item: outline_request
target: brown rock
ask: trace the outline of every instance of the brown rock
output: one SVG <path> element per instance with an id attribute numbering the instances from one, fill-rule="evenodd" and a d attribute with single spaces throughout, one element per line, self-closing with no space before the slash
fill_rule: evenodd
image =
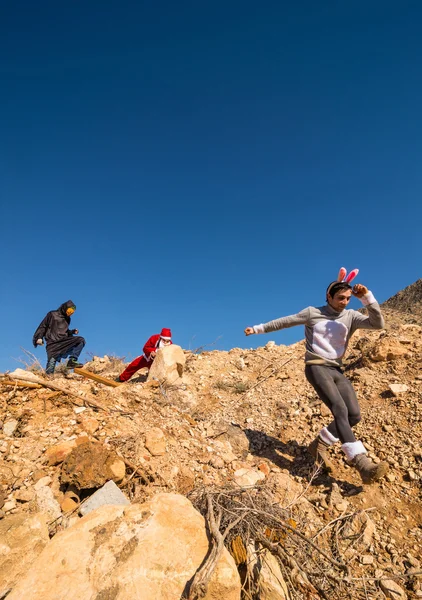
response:
<path id="1" fill-rule="evenodd" d="M 294 480 L 288 473 L 281 472 L 279 473 L 272 473 L 268 479 L 269 484 L 273 487 L 275 501 L 284 506 L 291 503 L 303 493 L 303 489 L 302 485 Z"/>
<path id="2" fill-rule="evenodd" d="M 78 508 L 79 504 L 72 498 L 68 496 L 65 496 L 64 500 L 62 501 L 60 506 L 62 511 L 65 513 L 70 512 Z"/>
<path id="3" fill-rule="evenodd" d="M 188 499 L 178 494 L 158 494 L 149 502 L 127 506 L 103 506 L 85 516 L 70 528 L 56 535 L 33 566 L 8 596 L 8 600 L 78 600 L 92 598 L 100 599 L 136 600 L 179 599 L 209 550 L 209 544 L 204 519 L 193 507 Z M 225 548 L 211 579 L 204 600 L 240 600 L 241 585 L 239 576 L 233 559 Z"/>
<path id="4" fill-rule="evenodd" d="M 166 450 L 166 440 L 164 432 L 160 428 L 156 427 L 151 429 L 146 433 L 146 437 L 145 446 L 153 456 L 160 456 L 165 454 Z"/>
<path id="5" fill-rule="evenodd" d="M 249 442 L 248 438 L 242 429 L 238 426 L 230 424 L 220 423 L 215 426 L 216 430 L 216 435 L 213 436 L 219 441 L 229 442 L 231 450 L 236 454 L 236 456 L 244 460 L 249 452 Z"/>
<path id="6" fill-rule="evenodd" d="M 88 441 L 79 445 L 67 456 L 62 465 L 61 476 L 61 482 L 74 485 L 78 489 L 87 489 L 100 487 L 110 480 L 119 482 L 125 477 L 125 465 L 123 460 L 118 457 L 116 453 L 99 442 Z"/>
<path id="7" fill-rule="evenodd" d="M 380 586 L 387 599 L 402 600 L 406 600 L 408 597 L 406 593 L 395 581 L 388 579 L 380 579 Z"/>
<path id="8" fill-rule="evenodd" d="M 258 469 L 263 472 L 265 476 L 268 476 L 270 474 L 271 470 L 269 466 L 266 462 L 262 462 L 258 464 Z"/>
<path id="9" fill-rule="evenodd" d="M 386 361 L 391 361 L 406 355 L 408 351 L 397 339 L 384 337 L 378 342 L 376 346 L 370 353 L 370 359 L 377 362 Z"/>
<path id="10" fill-rule="evenodd" d="M 38 469 L 33 473 L 32 478 L 33 482 L 36 483 L 41 479 L 47 476 L 48 474 L 47 472 L 41 469 Z"/>
<path id="11" fill-rule="evenodd" d="M 92 435 L 99 429 L 100 425 L 100 424 L 96 418 L 92 417 L 83 415 L 78 418 L 78 421 L 85 432 L 91 435 Z"/>
<path id="12" fill-rule="evenodd" d="M 35 493 L 33 488 L 21 488 L 15 492 L 14 495 L 14 499 L 20 502 L 24 503 L 32 501 L 35 497 Z"/>
<path id="13" fill-rule="evenodd" d="M 81 436 L 81 437 L 71 440 L 66 441 L 52 446 L 46 450 L 44 457 L 50 466 L 53 466 L 61 463 L 72 451 L 76 447 L 81 444 L 86 443 L 87 439 L 87 436 Z"/>

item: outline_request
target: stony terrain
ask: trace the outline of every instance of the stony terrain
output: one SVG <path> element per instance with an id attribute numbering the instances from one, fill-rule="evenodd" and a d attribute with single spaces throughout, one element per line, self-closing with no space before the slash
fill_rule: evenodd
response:
<path id="1" fill-rule="evenodd" d="M 324 579 L 306 567 L 298 576 L 290 574 L 296 569 L 292 551 L 281 560 L 286 587 L 277 591 L 273 581 L 252 592 L 244 584 L 241 598 L 422 598 L 422 350 L 422 279 L 385 303 L 386 330 L 375 332 L 358 332 L 351 341 L 345 365 L 360 400 L 363 418 L 355 430 L 374 460 L 387 460 L 391 467 L 385 480 L 363 488 L 357 472 L 346 464 L 339 447 L 332 450 L 336 469 L 331 477 L 316 469 L 306 447 L 331 417 L 305 379 L 303 371 L 304 342 L 285 347 L 274 342 L 282 334 L 261 337 L 263 346 L 255 350 L 235 348 L 227 352 L 215 351 L 187 352 L 182 385 L 167 385 L 146 379 L 145 373 L 114 389 L 69 372 L 54 375 L 49 381 L 68 390 L 68 394 L 50 389 L 0 386 L 0 538 L 15 524 L 44 513 L 51 542 L 39 543 L 30 560 L 35 564 L 40 551 L 72 529 L 84 525 L 79 510 L 96 489 L 113 479 L 133 506 L 159 501 L 162 493 L 189 497 L 195 505 L 195 492 L 219 489 L 253 489 L 257 499 L 271 493 L 272 502 L 287 510 L 299 531 L 331 552 L 331 557 L 348 566 L 347 580 Z M 20 598 L 14 587 L 24 574 L 11 567 L 12 543 L 0 544 L 0 598 Z M 96 357 L 85 368 L 104 377 L 115 378 L 123 367 L 118 358 Z M 78 596 L 103 599 L 150 596 L 124 596 L 115 582 L 97 595 Z M 240 598 L 239 592 L 229 591 L 222 596 Z M 32 598 L 46 598 L 45 591 Z"/>

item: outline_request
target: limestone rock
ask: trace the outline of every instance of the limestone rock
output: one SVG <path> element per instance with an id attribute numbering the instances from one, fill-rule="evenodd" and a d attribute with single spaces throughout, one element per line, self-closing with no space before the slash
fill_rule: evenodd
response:
<path id="1" fill-rule="evenodd" d="M 29 516 L 23 514 L 19 514 L 7 516 L 0 521 L 0 598 L 3 598 L 9 589 L 13 589 L 18 580 L 24 575 L 45 546 L 49 541 L 49 534 L 47 525 L 46 516 L 40 513 Z"/>
<path id="2" fill-rule="evenodd" d="M 34 373 L 30 371 L 23 369 L 18 368 L 9 374 L 10 378 L 16 379 L 20 379 L 26 381 L 30 381 L 36 383 L 37 383 L 42 379 Z"/>
<path id="3" fill-rule="evenodd" d="M 37 490 L 35 499 L 37 507 L 40 512 L 45 513 L 48 517 L 50 521 L 52 521 L 62 516 L 60 506 L 54 497 L 53 491 L 50 487 L 44 486 Z"/>
<path id="4" fill-rule="evenodd" d="M 404 393 L 408 391 L 408 386 L 404 384 L 390 384 L 389 387 L 390 391 L 396 396 L 397 396 Z"/>
<path id="5" fill-rule="evenodd" d="M 125 506 L 130 504 L 130 502 L 113 481 L 108 481 L 105 485 L 94 493 L 87 501 L 82 504 L 79 512 L 83 516 L 102 506 L 109 505 L 121 505 Z"/>
<path id="6" fill-rule="evenodd" d="M 234 480 L 241 488 L 245 488 L 253 487 L 257 483 L 265 479 L 265 475 L 260 471 L 256 471 L 252 469 L 242 468 L 235 471 L 234 476 Z"/>
<path id="7" fill-rule="evenodd" d="M 159 381 L 168 385 L 181 385 L 183 381 L 183 375 L 185 363 L 186 361 L 184 353 L 180 346 L 172 344 L 172 345 L 164 347 L 158 350 L 156 357 L 153 362 L 148 375 L 148 381 L 154 379 Z"/>
<path id="8" fill-rule="evenodd" d="M 188 499 L 178 494 L 158 494 L 147 503 L 128 506 L 104 506 L 94 511 L 54 537 L 24 577 L 8 596 L 8 600 L 20 600 L 27 598 L 33 600 L 88 600 L 112 598 L 116 600 L 179 600 L 187 584 L 191 579 L 207 554 L 209 546 L 204 519 L 193 507 Z M 204 600 L 240 600 L 240 579 L 233 559 L 225 549 L 212 577 Z"/>
<path id="9" fill-rule="evenodd" d="M 7 421 L 6 421 L 3 426 L 3 431 L 4 435 L 8 437 L 12 437 L 14 434 L 18 426 L 18 421 L 15 419 L 11 419 Z"/>
<path id="10" fill-rule="evenodd" d="M 61 482 L 71 484 L 80 490 L 100 487 L 109 480 L 117 482 L 121 481 L 125 475 L 125 463 L 115 452 L 99 442 L 89 441 L 76 446 L 63 462 L 61 472 Z"/>
<path id="11" fill-rule="evenodd" d="M 145 446 L 148 450 L 153 456 L 160 456 L 165 454 L 166 450 L 166 438 L 164 433 L 159 427 L 155 427 L 146 432 L 146 437 Z"/>

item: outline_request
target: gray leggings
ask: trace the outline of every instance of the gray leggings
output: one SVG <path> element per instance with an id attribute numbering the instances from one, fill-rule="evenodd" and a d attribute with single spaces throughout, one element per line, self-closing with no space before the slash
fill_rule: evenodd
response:
<path id="1" fill-rule="evenodd" d="M 351 428 L 361 420 L 359 404 L 353 387 L 351 383 L 343 374 L 339 368 L 322 365 L 306 365 L 305 370 L 305 375 L 310 384 L 314 387 L 319 397 L 330 410 L 333 415 L 334 419 L 327 428 L 330 433 L 341 440 L 342 444 L 357 441 Z"/>

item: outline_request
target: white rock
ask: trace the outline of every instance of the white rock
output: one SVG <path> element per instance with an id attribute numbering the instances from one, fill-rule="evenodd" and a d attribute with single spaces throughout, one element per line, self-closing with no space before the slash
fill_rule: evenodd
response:
<path id="1" fill-rule="evenodd" d="M 112 480 L 109 480 L 103 487 L 98 490 L 85 502 L 81 506 L 79 510 L 80 514 L 83 516 L 102 506 L 109 505 L 129 505 L 130 501 L 126 497 Z"/>
<path id="2" fill-rule="evenodd" d="M 5 436 L 11 437 L 13 436 L 18 426 L 18 422 L 16 419 L 12 419 L 5 422 L 3 428 L 3 432 Z"/>
<path id="3" fill-rule="evenodd" d="M 390 384 L 389 387 L 390 391 L 396 396 L 397 396 L 404 393 L 408 391 L 409 387 L 405 384 Z"/>
<path id="4" fill-rule="evenodd" d="M 52 489 L 47 486 L 45 486 L 36 491 L 36 501 L 37 507 L 39 511 L 48 515 L 49 519 L 53 521 L 61 516 L 61 511 L 60 506 L 54 497 Z"/>
<path id="5" fill-rule="evenodd" d="M 256 483 L 260 481 L 265 480 L 265 475 L 261 471 L 257 471 L 250 469 L 245 468 L 241 468 L 234 472 L 234 480 L 241 488 L 245 488 L 253 487 Z"/>

